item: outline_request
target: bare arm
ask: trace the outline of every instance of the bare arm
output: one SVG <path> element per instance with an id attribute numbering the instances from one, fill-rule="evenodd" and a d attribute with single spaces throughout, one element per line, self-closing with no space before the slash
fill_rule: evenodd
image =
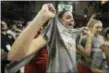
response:
<path id="1" fill-rule="evenodd" d="M 41 26 L 47 21 L 51 18 L 53 18 L 55 15 L 56 14 L 52 11 L 56 9 L 53 8 L 53 5 L 49 4 L 44 4 L 42 8 L 38 14 L 33 20 L 24 30 L 19 36 L 16 40 L 12 46 L 12 47 L 8 55 L 8 59 L 11 60 L 15 61 L 16 60 L 18 61 L 19 60 L 36 52 L 39 48 L 43 47 L 46 43 L 46 40 L 41 36 L 37 37 L 39 38 L 34 39 L 35 35 L 37 35 L 38 32 Z M 49 8 L 50 6 L 50 10 Z"/>
<path id="2" fill-rule="evenodd" d="M 11 61 L 17 61 L 32 54 L 36 53 L 39 50 L 46 44 L 46 40 L 42 36 L 38 36 L 36 39 L 33 39 L 29 45 L 29 46 L 24 46 L 25 44 L 24 45 L 21 45 L 22 48 L 17 48 L 16 45 L 15 46 L 12 46 L 12 50 L 9 52 L 8 57 L 9 60 L 11 60 Z M 23 47 L 22 46 L 23 46 Z M 25 48 L 26 47 L 26 48 Z"/>
<path id="3" fill-rule="evenodd" d="M 85 47 L 84 47 L 80 44 L 78 44 L 77 49 L 78 47 L 78 51 L 80 51 L 82 55 L 90 56 L 91 50 L 91 43 L 92 37 L 90 32 L 87 32 L 87 33 L 86 37 L 87 35 L 86 40 Z"/>

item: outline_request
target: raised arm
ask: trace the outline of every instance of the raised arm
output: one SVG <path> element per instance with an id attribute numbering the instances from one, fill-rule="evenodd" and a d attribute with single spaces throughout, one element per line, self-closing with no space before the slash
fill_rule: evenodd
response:
<path id="1" fill-rule="evenodd" d="M 82 47 L 84 46 L 79 43 L 77 45 L 78 50 L 82 55 L 86 56 L 90 56 L 91 50 L 91 45 L 92 35 L 89 30 L 87 32 L 85 29 L 84 33 L 85 31 L 86 37 L 85 47 Z M 80 36 L 80 40 L 83 40 L 81 38 Z M 82 36 L 82 35 L 81 34 L 81 36 Z"/>
<path id="2" fill-rule="evenodd" d="M 44 4 L 42 7 L 42 8 L 37 15 L 33 20 L 23 31 L 16 40 L 12 46 L 12 47 L 8 55 L 8 59 L 12 61 L 17 61 L 36 52 L 42 47 L 46 44 L 46 40 L 41 36 L 40 36 L 35 39 L 34 40 L 35 35 L 37 35 L 39 30 L 42 25 L 44 25 L 45 22 L 54 17 L 56 12 L 54 6 L 51 4 Z"/>

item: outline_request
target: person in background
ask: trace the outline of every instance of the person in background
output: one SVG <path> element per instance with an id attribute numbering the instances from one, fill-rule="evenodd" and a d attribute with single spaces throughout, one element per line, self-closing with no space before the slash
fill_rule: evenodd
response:
<path id="1" fill-rule="evenodd" d="M 7 58 L 8 52 L 10 51 L 11 47 L 12 43 L 13 45 L 14 40 L 13 36 L 7 33 L 8 29 L 9 30 L 6 22 L 2 20 L 1 23 L 1 63 L 2 69 L 2 73 L 4 73 L 4 70 L 7 64 L 11 63 L 10 62 Z"/>
<path id="2" fill-rule="evenodd" d="M 14 30 L 13 28 L 14 24 L 10 24 L 9 29 L 7 32 L 9 34 L 13 36 L 15 40 L 17 38 L 17 34 Z"/>
<path id="3" fill-rule="evenodd" d="M 78 46 L 80 53 L 81 51 L 81 54 L 79 58 L 79 62 L 78 66 L 79 70 L 79 73 L 92 73 L 91 67 L 92 69 L 91 63 L 92 65 L 93 61 L 94 54 L 100 51 L 100 47 L 99 49 L 100 46 L 103 42 L 103 38 L 100 34 L 100 33 L 102 30 L 102 22 L 98 20 L 91 18 L 88 23 L 87 26 L 90 30 L 92 34 L 91 38 L 93 39 L 89 41 L 91 41 L 90 46 L 91 50 L 89 51 L 89 55 L 83 53 L 85 52 L 84 49 L 86 48 L 84 44 L 85 44 L 86 40 L 86 36 L 85 38 L 84 34 L 81 34 L 79 38 L 80 38 L 78 44 L 78 45 L 77 48 Z"/>
<path id="4" fill-rule="evenodd" d="M 10 49 L 9 44 L 11 46 L 13 44 L 14 40 L 13 36 L 7 33 L 7 32 L 9 29 L 6 22 L 4 21 L 2 21 L 1 24 L 1 37 L 2 39 L 1 40 L 2 44 L 1 42 L 1 46 L 7 53 Z"/>
<path id="5" fill-rule="evenodd" d="M 10 22 L 9 29 L 7 32 L 9 34 L 13 36 L 15 40 L 17 38 L 18 36 L 22 31 L 22 30 L 18 28 L 16 23 L 14 22 Z M 22 28 L 23 28 L 23 27 L 22 26 Z"/>

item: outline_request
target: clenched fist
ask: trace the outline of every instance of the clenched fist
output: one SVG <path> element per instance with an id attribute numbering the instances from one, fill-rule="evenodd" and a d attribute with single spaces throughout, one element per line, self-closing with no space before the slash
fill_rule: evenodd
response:
<path id="1" fill-rule="evenodd" d="M 47 3 L 49 4 L 45 4 L 43 5 L 41 11 L 40 9 L 40 13 L 49 19 L 53 18 L 54 16 L 55 18 L 56 13 L 55 6 L 54 8 L 53 4 Z"/>

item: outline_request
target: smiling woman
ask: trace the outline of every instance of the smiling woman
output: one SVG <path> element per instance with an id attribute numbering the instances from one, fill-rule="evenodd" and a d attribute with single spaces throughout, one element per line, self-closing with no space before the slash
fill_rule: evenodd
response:
<path id="1" fill-rule="evenodd" d="M 58 17 L 59 17 L 61 22 L 62 22 L 65 27 L 70 28 L 68 27 L 73 27 L 74 25 L 74 20 L 73 16 L 71 12 L 67 10 L 65 10 L 61 11 L 58 15 Z"/>

